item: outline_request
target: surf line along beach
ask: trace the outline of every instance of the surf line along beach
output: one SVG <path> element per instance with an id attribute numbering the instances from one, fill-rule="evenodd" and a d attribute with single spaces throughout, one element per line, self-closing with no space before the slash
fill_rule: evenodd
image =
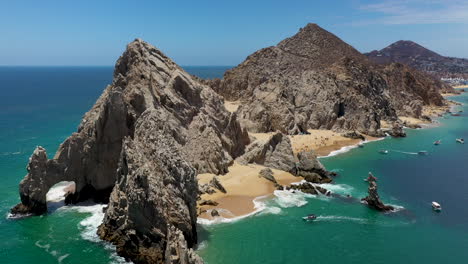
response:
<path id="1" fill-rule="evenodd" d="M 259 176 L 261 171 L 267 167 L 256 164 L 249 164 L 243 165 L 235 161 L 229 168 L 229 172 L 224 175 L 218 176 L 209 173 L 199 174 L 197 177 L 200 185 L 209 184 L 215 177 L 226 191 L 217 190 L 213 193 L 206 193 L 202 194 L 198 204 L 199 223 L 223 222 L 227 222 L 246 217 L 257 213 L 265 209 L 264 200 L 273 198 L 277 185 L 286 186 L 302 181 L 304 179 L 288 172 L 276 169 L 271 169 L 277 184 L 263 177 Z M 364 136 L 364 140 L 345 137 L 340 133 L 329 130 L 314 130 L 310 129 L 307 134 L 288 136 L 290 140 L 295 155 L 303 151 L 313 151 L 320 157 L 334 156 L 348 151 L 363 143 L 367 143 L 385 139 L 376 137 Z M 449 102 L 449 105 L 444 107 L 425 107 L 424 111 L 434 118 L 439 116 L 454 106 L 455 102 Z M 407 125 L 427 125 L 429 128 L 430 121 L 414 118 L 400 117 Z M 274 133 L 249 133 L 250 137 L 255 141 L 266 142 Z M 232 107 L 233 103 L 229 103 L 229 110 L 234 110 L 238 107 Z M 388 125 L 382 121 L 382 128 Z M 331 185 L 327 183 L 327 187 Z"/>

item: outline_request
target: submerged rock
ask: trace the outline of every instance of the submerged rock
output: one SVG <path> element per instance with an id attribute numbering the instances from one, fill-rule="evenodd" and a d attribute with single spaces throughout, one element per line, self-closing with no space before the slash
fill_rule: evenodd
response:
<path id="1" fill-rule="evenodd" d="M 377 178 L 376 178 L 371 174 L 373 173 L 369 173 L 367 180 L 369 184 L 368 191 L 368 196 L 364 198 L 360 199 L 364 202 L 370 207 L 380 211 L 387 211 L 394 210 L 394 207 L 390 206 L 391 205 L 386 205 L 381 201 L 377 191 Z"/>

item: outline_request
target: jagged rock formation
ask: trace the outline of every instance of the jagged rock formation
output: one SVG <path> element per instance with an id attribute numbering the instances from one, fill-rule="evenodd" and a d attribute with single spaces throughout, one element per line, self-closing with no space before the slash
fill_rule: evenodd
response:
<path id="1" fill-rule="evenodd" d="M 317 158 L 313 151 L 309 151 L 307 152 L 302 152 L 298 153 L 297 157 L 298 161 L 296 164 L 295 175 L 304 177 L 307 182 L 318 183 L 328 183 L 332 182 L 331 176 L 334 176 L 335 174 L 328 171 L 324 167 Z"/>
<path id="2" fill-rule="evenodd" d="M 266 142 L 256 141 L 251 144 L 246 148 L 245 153 L 240 157 L 237 160 L 238 163 L 245 165 L 249 163 L 254 163 L 281 170 L 289 172 L 293 172 L 295 168 L 295 159 L 289 137 L 288 137 L 280 132 L 275 132 Z"/>
<path id="3" fill-rule="evenodd" d="M 343 133 L 342 136 L 345 137 L 349 138 L 354 139 L 366 140 L 365 136 L 364 136 L 361 134 L 355 131 L 351 131 L 349 132 Z"/>
<path id="4" fill-rule="evenodd" d="M 255 141 L 246 148 L 245 154 L 239 157 L 236 161 L 244 165 L 251 163 L 259 164 L 264 166 L 289 172 L 294 175 L 304 177 L 305 181 L 316 183 L 328 183 L 333 180 L 329 177 L 335 174 L 327 171 L 317 158 L 313 151 L 303 152 L 298 153 L 296 158 L 293 152 L 289 137 L 279 132 L 275 132 L 269 139 L 264 142 L 260 141 Z M 261 171 L 266 175 L 268 175 L 269 168 Z M 263 176 L 269 180 L 269 176 Z"/>
<path id="5" fill-rule="evenodd" d="M 170 263 L 179 250 L 184 249 L 184 242 L 191 248 L 196 241 L 196 212 L 197 186 L 195 178 L 196 172 L 225 173 L 233 160 L 242 154 L 249 141 L 248 134 L 240 125 L 235 114 L 230 113 L 223 107 L 223 99 L 208 87 L 195 80 L 156 48 L 140 40 L 134 40 L 116 63 L 113 83 L 106 88 L 91 110 L 85 115 L 77 131 L 62 144 L 53 159 L 47 159 L 44 149 L 39 148 L 34 152 L 29 165 L 28 173 L 20 185 L 21 204 L 12 209 L 12 213 L 29 213 L 40 214 L 46 212 L 45 194 L 52 185 L 63 180 L 76 182 L 76 192 L 67 201 L 76 202 L 91 198 L 109 203 L 104 223 L 100 228 L 100 235 L 118 246 L 119 253 L 139 263 Z M 176 263 L 194 263 L 188 251 L 188 259 L 179 254 L 181 261 Z M 180 237 L 178 229 L 186 240 L 175 243 L 170 239 Z M 176 231 L 171 231 L 171 226 L 175 227 Z"/>
<path id="6" fill-rule="evenodd" d="M 403 128 L 403 126 L 399 123 L 395 122 L 392 127 L 392 128 L 387 131 L 390 136 L 395 137 L 406 137 L 406 133 Z"/>
<path id="7" fill-rule="evenodd" d="M 210 182 L 210 185 L 214 188 L 218 190 L 223 193 L 224 193 L 228 192 L 226 190 L 219 181 L 215 175 Z"/>
<path id="8" fill-rule="evenodd" d="M 364 202 L 370 207 L 380 211 L 387 211 L 394 210 L 394 207 L 390 206 L 391 205 L 386 205 L 381 201 L 377 191 L 377 182 L 376 184 L 377 179 L 371 174 L 373 173 L 369 173 L 369 178 L 368 176 L 367 180 L 369 184 L 368 191 L 368 196 L 364 198 L 360 199 Z"/>
<path id="9" fill-rule="evenodd" d="M 286 190 L 295 190 L 310 194 L 316 195 L 320 194 L 329 196 L 330 194 L 331 196 L 331 192 L 320 186 L 307 182 L 302 182 L 304 183 L 297 184 L 293 184 L 289 186 L 286 187 Z"/>
<path id="10" fill-rule="evenodd" d="M 276 189 L 279 190 L 283 190 L 284 187 L 278 183 L 274 176 L 274 175 L 273 171 L 269 168 L 263 168 L 259 173 L 259 177 L 261 177 L 273 183 Z"/>
<path id="11" fill-rule="evenodd" d="M 419 89 L 413 89 L 412 83 L 402 78 L 403 73 L 394 77 L 388 76 L 379 66 L 372 63 L 362 54 L 332 34 L 314 24 L 309 24 L 295 35 L 282 41 L 278 45 L 262 49 L 249 56 L 246 60 L 235 68 L 226 72 L 222 80 L 209 81 L 210 85 L 227 100 L 241 100 L 242 104 L 237 111 L 242 125 L 252 132 L 266 132 L 278 130 L 287 134 L 298 134 L 311 128 L 316 129 L 352 130 L 371 135 L 380 136 L 380 120 L 395 121 L 401 108 L 408 105 L 418 107 L 423 104 L 442 104 L 443 98 L 437 93 L 429 93 L 432 100 L 420 100 Z M 420 83 L 424 76 L 414 75 L 415 83 Z M 403 90 L 408 94 L 398 100 L 394 100 Z M 412 116 L 419 117 L 421 111 L 414 111 Z M 437 91 L 437 87 L 430 86 L 425 88 Z M 389 73 L 397 69 L 387 69 Z"/>
<path id="12" fill-rule="evenodd" d="M 124 142 L 117 172 L 117 182 L 112 192 L 103 222 L 99 228 L 98 234 L 102 238 L 111 242 L 116 245 L 118 254 L 137 263 L 162 263 L 173 258 L 172 243 L 177 247 L 191 247 L 197 242 L 196 229 L 196 199 L 198 191 L 196 179 L 196 171 L 188 162 L 184 160 L 177 143 L 160 122 L 158 110 L 150 109 L 145 111 L 135 124 L 135 132 L 133 138 L 127 137 Z M 174 236 L 184 240 L 172 241 Z M 184 258 L 183 254 L 178 254 L 178 258 Z M 186 263 L 196 263 L 191 261 Z"/>
<path id="13" fill-rule="evenodd" d="M 269 168 L 263 168 L 259 173 L 259 177 L 262 177 L 272 182 L 276 185 L 278 184 L 275 178 L 274 179 L 273 171 Z"/>
<path id="14" fill-rule="evenodd" d="M 389 64 L 393 62 L 398 62 L 409 66 L 418 70 L 423 71 L 439 79 L 442 77 L 461 78 L 468 79 L 468 59 L 449 57 L 445 57 L 422 46 L 414 42 L 410 41 L 400 40 L 378 51 L 376 50 L 365 54 L 373 61 L 380 64 Z"/>

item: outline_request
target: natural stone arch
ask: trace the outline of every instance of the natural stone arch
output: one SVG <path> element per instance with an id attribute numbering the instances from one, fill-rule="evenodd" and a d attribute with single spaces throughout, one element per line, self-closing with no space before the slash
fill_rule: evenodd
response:
<path id="1" fill-rule="evenodd" d="M 49 213 L 52 212 L 68 203 L 67 201 L 67 197 L 69 197 L 75 193 L 76 189 L 76 183 L 73 181 L 60 181 L 52 186 L 48 191 L 46 194 L 46 197 L 47 209 Z"/>

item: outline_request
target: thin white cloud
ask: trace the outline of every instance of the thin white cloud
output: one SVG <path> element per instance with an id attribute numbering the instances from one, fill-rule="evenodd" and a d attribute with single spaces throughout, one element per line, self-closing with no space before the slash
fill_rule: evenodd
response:
<path id="1" fill-rule="evenodd" d="M 372 23 L 387 24 L 445 24 L 449 23 L 464 24 L 468 24 L 468 1 L 456 0 L 385 0 L 370 4 L 361 5 L 359 9 L 370 14 L 375 14 L 381 17 L 357 23 L 361 24 L 368 24 Z"/>

